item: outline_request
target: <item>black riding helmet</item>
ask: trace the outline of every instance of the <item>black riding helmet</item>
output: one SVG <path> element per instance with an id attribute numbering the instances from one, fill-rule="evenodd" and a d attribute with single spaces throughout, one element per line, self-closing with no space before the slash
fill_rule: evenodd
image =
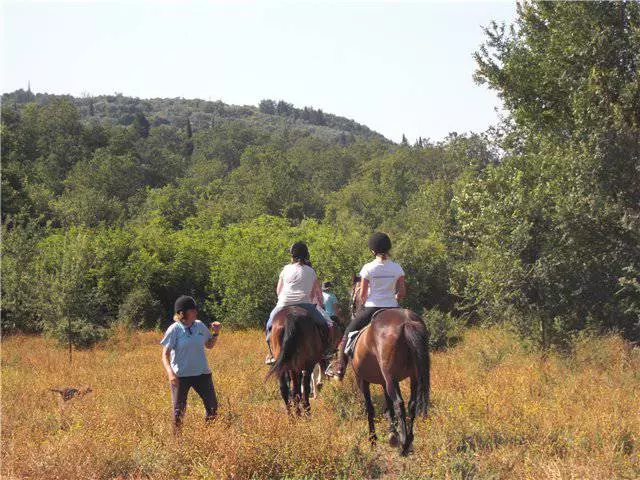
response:
<path id="1" fill-rule="evenodd" d="M 308 248 L 305 242 L 299 241 L 291 245 L 289 251 L 292 257 L 304 261 L 308 261 L 310 256 Z"/>
<path id="2" fill-rule="evenodd" d="M 195 301 L 192 297 L 188 296 L 182 295 L 175 301 L 174 308 L 175 313 L 182 312 L 192 309 L 198 309 Z"/>
<path id="3" fill-rule="evenodd" d="M 376 232 L 369 237 L 368 243 L 368 247 L 376 254 L 386 254 L 390 251 L 392 246 L 391 241 L 388 235 L 384 233 L 380 232 Z"/>

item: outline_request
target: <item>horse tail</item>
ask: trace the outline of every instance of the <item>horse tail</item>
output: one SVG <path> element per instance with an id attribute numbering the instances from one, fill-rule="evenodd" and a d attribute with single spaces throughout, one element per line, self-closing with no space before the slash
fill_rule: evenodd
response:
<path id="1" fill-rule="evenodd" d="M 284 321 L 284 329 L 283 338 L 278 356 L 266 375 L 265 381 L 275 375 L 279 378 L 282 374 L 286 372 L 303 338 L 303 334 L 298 315 L 294 312 L 288 312 Z"/>
<path id="2" fill-rule="evenodd" d="M 417 382 L 416 409 L 416 414 L 426 416 L 427 410 L 429 404 L 430 388 L 430 368 L 429 345 L 429 333 L 421 318 L 413 312 L 409 311 L 405 311 L 408 318 L 404 325 L 404 331 L 405 339 L 409 347 L 410 354 L 414 363 Z"/>

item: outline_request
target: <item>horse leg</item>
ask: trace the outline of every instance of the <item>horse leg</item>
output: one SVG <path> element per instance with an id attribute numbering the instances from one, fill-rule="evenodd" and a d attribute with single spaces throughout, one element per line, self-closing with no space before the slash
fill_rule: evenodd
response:
<path id="1" fill-rule="evenodd" d="M 287 413 L 291 414 L 290 390 L 289 387 L 289 377 L 286 372 L 281 375 L 279 380 L 280 392 L 286 407 Z"/>
<path id="2" fill-rule="evenodd" d="M 393 403 L 386 391 L 387 390 L 383 388 L 385 397 L 385 410 L 384 412 L 389 422 L 389 429 L 388 442 L 391 447 L 398 447 L 398 435 Z"/>
<path id="3" fill-rule="evenodd" d="M 314 368 L 311 379 L 312 385 L 313 398 L 317 398 L 318 393 L 319 393 L 323 386 L 324 372 L 328 366 L 326 360 L 320 360 Z"/>
<path id="4" fill-rule="evenodd" d="M 414 421 L 416 416 L 417 406 L 417 400 L 419 383 L 417 379 L 412 376 L 410 380 L 410 398 L 408 406 L 408 413 L 407 436 L 407 445 L 406 450 L 408 451 L 412 444 L 414 437 L 413 428 L 414 430 Z"/>
<path id="5" fill-rule="evenodd" d="M 404 403 L 399 386 L 398 381 L 391 379 L 386 379 L 386 390 L 393 404 L 395 415 L 399 423 L 400 429 L 399 435 L 400 435 L 401 454 L 406 456 L 407 450 L 407 436 L 406 415 Z"/>
<path id="6" fill-rule="evenodd" d="M 295 408 L 296 413 L 299 417 L 301 414 L 301 407 L 300 409 L 301 403 L 301 375 L 303 374 L 297 372 L 291 371 L 290 374 L 292 381 L 293 401 Z"/>
<path id="7" fill-rule="evenodd" d="M 311 409 L 309 399 L 311 388 L 312 372 L 315 365 L 309 365 L 310 368 L 305 369 L 302 374 L 303 394 L 302 401 L 302 405 L 305 414 L 310 415 Z"/>
<path id="8" fill-rule="evenodd" d="M 371 399 L 370 388 L 370 383 L 360 379 L 358 379 L 358 384 L 361 391 L 363 395 L 365 403 L 365 408 L 367 413 L 369 430 L 369 439 L 373 448 L 377 440 L 377 436 L 375 432 L 374 413 L 374 407 Z"/>

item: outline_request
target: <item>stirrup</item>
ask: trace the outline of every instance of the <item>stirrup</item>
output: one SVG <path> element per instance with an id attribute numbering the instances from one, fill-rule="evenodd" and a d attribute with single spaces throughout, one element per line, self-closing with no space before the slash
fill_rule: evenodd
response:
<path id="1" fill-rule="evenodd" d="M 344 371 L 342 369 L 338 370 L 338 365 L 335 365 L 339 362 L 336 359 L 335 361 L 331 363 L 328 367 L 325 372 L 325 375 L 332 378 L 342 379 L 344 375 Z"/>

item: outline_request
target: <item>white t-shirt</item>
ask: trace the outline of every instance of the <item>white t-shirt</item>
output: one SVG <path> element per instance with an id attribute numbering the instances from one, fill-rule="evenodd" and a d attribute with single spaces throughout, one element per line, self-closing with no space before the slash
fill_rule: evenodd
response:
<path id="1" fill-rule="evenodd" d="M 368 296 L 364 306 L 367 307 L 398 307 L 398 303 L 395 297 L 396 282 L 400 277 L 404 276 L 404 272 L 400 265 L 390 260 L 382 260 L 376 259 L 371 262 L 364 265 L 360 273 L 361 278 L 369 280 L 369 287 Z"/>
<path id="2" fill-rule="evenodd" d="M 311 303 L 310 295 L 314 284 L 317 278 L 315 271 L 311 267 L 301 264 L 296 263 L 286 265 L 281 272 L 279 277 L 282 281 L 282 289 L 278 297 L 278 306 L 285 306 L 303 303 Z"/>

